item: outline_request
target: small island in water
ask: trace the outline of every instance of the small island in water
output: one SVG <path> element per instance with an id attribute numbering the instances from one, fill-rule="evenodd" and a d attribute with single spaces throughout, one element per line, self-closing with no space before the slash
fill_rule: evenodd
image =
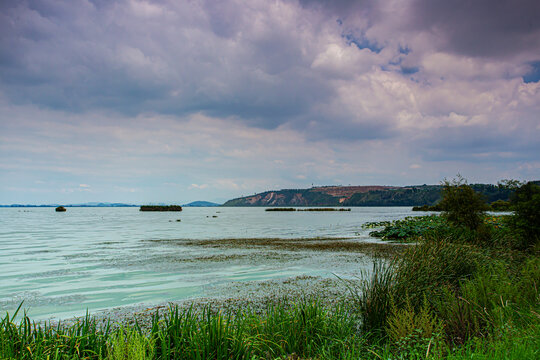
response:
<path id="1" fill-rule="evenodd" d="M 144 205 L 140 207 L 140 211 L 182 211 L 182 207 L 179 205 Z"/>

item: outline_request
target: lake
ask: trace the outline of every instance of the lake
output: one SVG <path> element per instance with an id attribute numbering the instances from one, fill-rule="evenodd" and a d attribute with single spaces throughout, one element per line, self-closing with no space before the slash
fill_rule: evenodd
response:
<path id="1" fill-rule="evenodd" d="M 368 236 L 369 231 L 361 227 L 364 222 L 398 219 L 414 215 L 410 207 L 374 207 L 352 208 L 350 212 L 265 212 L 263 208 L 186 208 L 181 212 L 140 212 L 138 208 L 68 208 L 66 213 L 56 213 L 53 208 L 0 208 L 0 311 L 12 313 L 23 300 L 29 315 L 34 319 L 65 318 L 115 307 L 141 305 L 150 306 L 161 303 L 206 297 L 224 297 L 232 295 L 233 284 L 284 279 L 305 275 L 328 278 L 355 276 L 372 265 L 372 259 L 353 254 L 297 249 L 292 245 L 305 239 L 319 238 L 321 242 L 336 239 L 355 242 L 369 242 L 378 241 Z M 283 239 L 287 246 L 272 246 L 272 239 Z M 241 245 L 226 239 L 248 239 Z"/>

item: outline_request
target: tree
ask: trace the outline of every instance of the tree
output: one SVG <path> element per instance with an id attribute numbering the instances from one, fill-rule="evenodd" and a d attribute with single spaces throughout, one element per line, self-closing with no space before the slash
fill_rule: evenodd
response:
<path id="1" fill-rule="evenodd" d="M 517 189 L 511 201 L 514 209 L 514 215 L 511 222 L 512 226 L 521 239 L 520 247 L 524 248 L 533 247 L 539 243 L 540 239 L 540 187 L 532 182 L 528 182 Z"/>
<path id="2" fill-rule="evenodd" d="M 497 184 L 498 188 L 508 189 L 514 191 L 516 190 L 525 184 L 524 182 L 520 182 L 519 180 L 511 179 L 501 179 Z"/>
<path id="3" fill-rule="evenodd" d="M 443 198 L 440 204 L 443 211 L 442 215 L 453 225 L 460 226 L 475 230 L 483 223 L 483 217 L 484 213 L 487 209 L 487 205 L 482 194 L 477 193 L 468 185 L 466 180 L 462 176 L 458 174 L 456 178 L 450 181 L 445 179 L 442 183 L 444 187 L 442 192 Z"/>

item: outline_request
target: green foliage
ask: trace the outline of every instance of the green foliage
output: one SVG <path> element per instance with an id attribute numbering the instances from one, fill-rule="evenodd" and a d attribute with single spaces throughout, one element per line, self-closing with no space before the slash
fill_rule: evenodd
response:
<path id="1" fill-rule="evenodd" d="M 97 323 L 88 315 L 76 323 L 70 326 L 63 326 L 59 323 L 56 327 L 46 323 L 42 325 L 34 323 L 24 314 L 17 325 L 14 321 L 22 306 L 22 302 L 11 318 L 8 313 L 0 322 L 0 359 L 80 359 L 84 358 L 95 359 L 101 358 L 107 351 L 107 343 L 110 333 L 110 328 L 108 324 L 98 329 Z"/>
<path id="2" fill-rule="evenodd" d="M 110 338 L 108 345 L 108 355 L 111 360 L 148 360 L 153 359 L 154 351 L 154 343 L 153 339 L 147 337 L 134 329 L 121 327 L 122 328 L 114 333 Z"/>
<path id="3" fill-rule="evenodd" d="M 182 207 L 178 205 L 144 205 L 140 207 L 140 211 L 156 211 L 160 212 L 165 211 L 182 211 Z"/>
<path id="4" fill-rule="evenodd" d="M 520 244 L 520 248 L 524 249 L 533 248 L 539 244 L 540 240 L 540 187 L 533 182 L 529 182 L 516 190 L 515 195 L 512 201 L 515 214 L 511 222 L 513 230 L 518 234 L 521 240 Z"/>
<path id="5" fill-rule="evenodd" d="M 392 312 L 387 321 L 387 333 L 391 341 L 396 345 L 399 352 L 408 351 L 421 347 L 424 353 L 429 345 L 434 350 L 430 353 L 439 352 L 442 345 L 443 324 L 431 310 L 427 299 L 424 299 L 423 305 L 418 312 L 412 307 L 410 301 L 407 301 L 405 307 L 398 309 L 394 304 Z"/>
<path id="6" fill-rule="evenodd" d="M 41 324 L 32 324 L 26 315 L 19 324 L 15 324 L 12 317 L 6 315 L 0 323 L 0 359 L 189 359 L 244 359 L 309 358 L 332 359 L 356 359 L 366 343 L 356 331 L 356 318 L 344 307 L 325 307 L 315 299 L 304 299 L 295 304 L 276 302 L 260 315 L 248 311 L 244 313 L 216 313 L 208 307 L 199 312 L 189 309 L 182 310 L 175 306 L 171 307 L 165 317 L 155 313 L 150 329 L 144 332 L 137 325 L 121 327 L 112 332 L 108 326 L 100 327 L 97 321 L 88 316 L 76 325 L 51 328 Z"/>
<path id="7" fill-rule="evenodd" d="M 489 210 L 494 211 L 511 211 L 511 203 L 508 201 L 500 200 L 498 200 L 490 204 L 489 209 Z"/>
<path id="8" fill-rule="evenodd" d="M 394 278 L 395 274 L 392 264 L 389 265 L 381 262 L 375 262 L 371 273 L 369 279 L 364 279 L 359 286 L 355 284 L 349 287 L 350 292 L 356 306 L 356 309 L 361 318 L 361 325 L 364 332 L 374 337 L 379 337 L 384 335 L 387 318 L 392 308 L 394 293 Z"/>
<path id="9" fill-rule="evenodd" d="M 362 228 L 374 228 L 383 227 L 383 229 L 370 232 L 370 235 L 385 240 L 394 240 L 402 242 L 408 242 L 416 240 L 416 237 L 421 236 L 431 230 L 437 229 L 447 225 L 442 217 L 434 215 L 430 216 L 408 217 L 402 220 L 375 222 L 370 222 L 363 224 Z"/>
<path id="10" fill-rule="evenodd" d="M 523 265 L 518 275 L 516 286 L 518 292 L 525 303 L 533 303 L 540 304 L 540 257 L 533 257 L 526 260 Z"/>
<path id="11" fill-rule="evenodd" d="M 451 223 L 457 226 L 465 227 L 472 230 L 477 229 L 482 222 L 484 212 L 487 208 L 485 201 L 482 195 L 474 191 L 472 187 L 468 185 L 465 179 L 458 175 L 457 178 L 450 181 L 444 180 L 443 198 L 441 202 L 441 206 L 444 210 L 442 215 Z"/>
<path id="12" fill-rule="evenodd" d="M 351 211 L 351 209 L 349 208 L 338 208 L 330 207 L 327 207 L 323 208 L 312 208 L 298 209 L 298 211 L 313 211 L 317 212 L 334 211 Z"/>
<path id="13" fill-rule="evenodd" d="M 435 212 L 443 211 L 443 209 L 439 203 L 436 204 L 432 206 L 426 205 L 418 206 L 414 206 L 412 209 L 412 211 L 437 211 Z"/>
<path id="14" fill-rule="evenodd" d="M 364 193 L 356 193 L 344 202 L 344 206 L 410 206 L 426 204 L 432 205 L 440 200 L 441 192 L 441 187 L 437 185 L 425 185 L 423 186 L 416 186 L 384 190 L 374 190 Z"/>
<path id="15" fill-rule="evenodd" d="M 395 260 L 395 296 L 397 301 L 409 298 L 414 307 L 420 305 L 425 295 L 430 301 L 441 296 L 443 291 L 448 288 L 455 289 L 459 286 L 460 281 L 471 277 L 486 259 L 486 255 L 475 247 L 448 242 L 448 238 L 441 238 L 435 233 L 429 233 L 422 242 L 407 249 L 402 256 Z"/>

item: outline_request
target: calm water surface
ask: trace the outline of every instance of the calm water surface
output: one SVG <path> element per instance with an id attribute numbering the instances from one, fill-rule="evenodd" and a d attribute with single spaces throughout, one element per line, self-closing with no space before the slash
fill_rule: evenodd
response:
<path id="1" fill-rule="evenodd" d="M 354 241 L 374 241 L 361 226 L 365 222 L 397 219 L 412 215 L 410 208 L 398 207 L 371 208 L 352 208 L 352 212 L 265 212 L 263 208 L 185 208 L 181 213 L 141 212 L 136 208 L 68 208 L 66 213 L 56 213 L 53 208 L 0 208 L 0 312 L 13 311 L 23 299 L 29 315 L 38 320 L 51 317 L 62 318 L 84 314 L 85 310 L 95 311 L 113 307 L 140 304 L 154 304 L 207 296 L 235 281 L 255 281 L 284 278 L 305 274 L 326 277 L 354 272 L 349 266 L 330 261 L 333 253 L 298 256 L 289 254 L 285 257 L 276 256 L 272 261 L 249 261 L 249 254 L 257 255 L 258 249 L 230 249 L 189 246 L 181 244 L 191 239 L 264 238 L 279 238 L 296 239 L 318 237 L 348 238 Z M 225 261 L 198 261 L 221 255 Z M 239 254 L 244 256 L 232 261 L 225 260 Z"/>

